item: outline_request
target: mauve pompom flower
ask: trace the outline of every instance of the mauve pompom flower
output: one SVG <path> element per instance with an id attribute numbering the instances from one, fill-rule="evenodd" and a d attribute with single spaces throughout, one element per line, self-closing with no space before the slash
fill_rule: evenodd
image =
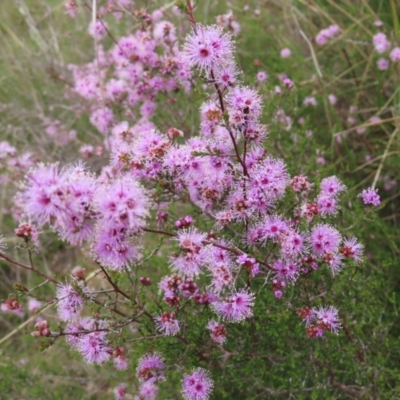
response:
<path id="1" fill-rule="evenodd" d="M 140 382 L 145 382 L 151 380 L 152 382 L 165 380 L 164 370 L 165 366 L 164 361 L 162 357 L 159 353 L 148 353 L 139 359 L 136 375 Z"/>
<path id="2" fill-rule="evenodd" d="M 140 385 L 139 390 L 140 397 L 138 398 L 141 400 L 154 400 L 156 397 L 158 391 L 158 387 L 156 386 L 152 380 L 145 382 Z"/>
<path id="3" fill-rule="evenodd" d="M 389 62 L 388 60 L 384 58 L 380 58 L 377 62 L 377 67 L 378 69 L 383 71 L 388 69 L 389 67 Z"/>
<path id="4" fill-rule="evenodd" d="M 369 205 L 378 206 L 380 205 L 380 197 L 377 192 L 377 189 L 369 188 L 368 189 L 364 189 L 358 196 L 359 198 L 360 196 L 365 205 Z"/>
<path id="5" fill-rule="evenodd" d="M 346 187 L 336 176 L 333 176 L 322 179 L 320 186 L 322 194 L 331 196 L 335 196 L 346 190 Z"/>
<path id="6" fill-rule="evenodd" d="M 327 252 L 335 253 L 338 250 L 341 239 L 340 233 L 334 228 L 329 225 L 325 224 L 319 224 L 314 227 L 311 232 L 310 239 L 310 243 L 314 254 L 318 255 L 322 255 Z"/>
<path id="7" fill-rule="evenodd" d="M 79 294 L 76 291 L 71 285 L 67 284 L 59 283 L 57 287 L 56 295 L 58 312 L 59 316 L 62 321 L 69 321 L 75 319 L 79 316 L 82 309 L 84 305 L 84 298 Z M 89 295 L 87 288 L 86 291 Z"/>
<path id="8" fill-rule="evenodd" d="M 325 327 L 332 331 L 332 332 L 337 333 L 339 328 L 341 327 L 340 321 L 338 315 L 338 311 L 335 307 L 331 306 L 327 306 L 329 307 L 325 307 L 315 308 L 313 310 L 314 316 L 317 321 L 318 322 L 322 323 Z"/>
<path id="9" fill-rule="evenodd" d="M 326 195 L 322 193 L 317 197 L 317 201 L 316 201 L 319 212 L 319 214 L 323 217 L 329 216 L 333 216 L 337 214 L 339 208 L 337 200 L 333 195 Z"/>
<path id="10" fill-rule="evenodd" d="M 343 242 L 343 244 L 340 249 L 340 253 L 345 257 L 353 259 L 356 265 L 362 261 L 362 259 L 364 247 L 363 245 L 359 243 L 355 237 L 349 237 L 351 238 L 346 238 Z"/>
<path id="11" fill-rule="evenodd" d="M 298 265 L 294 262 L 281 260 L 277 260 L 274 264 L 274 267 L 275 277 L 278 281 L 285 282 L 294 282 L 297 278 L 299 274 L 300 270 Z"/>
<path id="12" fill-rule="evenodd" d="M 223 33 L 223 31 L 220 27 L 215 25 L 211 26 L 204 26 L 198 23 L 192 33 L 187 36 L 182 52 L 181 58 L 183 63 L 187 64 L 189 68 L 195 67 L 209 74 L 211 70 L 217 67 L 229 64 L 233 57 L 232 53 L 233 49 L 233 43 L 229 34 Z"/>
<path id="13" fill-rule="evenodd" d="M 124 400 L 126 393 L 127 387 L 125 384 L 121 384 L 114 388 L 114 392 L 115 400 Z"/>
<path id="14" fill-rule="evenodd" d="M 94 38 L 98 40 L 102 40 L 107 34 L 107 25 L 105 21 L 101 20 L 98 20 L 94 22 L 92 21 L 89 26 L 89 34 Z"/>
<path id="15" fill-rule="evenodd" d="M 258 81 L 260 82 L 264 82 L 267 78 L 267 73 L 264 71 L 259 71 L 256 76 Z"/>
<path id="16" fill-rule="evenodd" d="M 106 339 L 107 332 L 102 331 L 97 331 L 82 335 L 77 345 L 77 348 L 84 358 L 87 363 L 92 364 L 101 364 L 109 360 L 111 356 L 112 349 Z"/>
<path id="17" fill-rule="evenodd" d="M 241 289 L 238 291 L 228 296 L 223 300 L 214 302 L 212 306 L 217 315 L 223 319 L 229 322 L 239 322 L 253 315 L 254 295 L 253 293 L 249 292 L 245 289 Z"/>
<path id="18" fill-rule="evenodd" d="M 390 53 L 390 58 L 392 62 L 399 62 L 400 60 L 400 47 L 394 47 Z"/>
<path id="19" fill-rule="evenodd" d="M 211 338 L 216 342 L 220 344 L 224 343 L 226 340 L 226 329 L 224 325 L 214 320 L 211 320 L 207 325 L 207 329 L 211 331 L 210 334 Z"/>
<path id="20" fill-rule="evenodd" d="M 197 368 L 190 374 L 185 374 L 182 381 L 182 394 L 185 400 L 207 400 L 212 392 L 213 388 L 213 382 L 210 376 L 209 372 L 201 368 Z"/>
<path id="21" fill-rule="evenodd" d="M 390 41 L 388 41 L 387 36 L 383 33 L 377 33 L 373 38 L 373 44 L 376 52 L 380 54 L 381 54 L 389 50 L 391 45 Z"/>
<path id="22" fill-rule="evenodd" d="M 282 58 L 287 58 L 291 56 L 291 50 L 289 48 L 285 48 L 281 50 L 280 54 Z"/>
<path id="23" fill-rule="evenodd" d="M 179 322 L 176 318 L 176 316 L 174 312 L 165 312 L 160 315 L 155 316 L 154 318 L 156 325 L 157 330 L 161 332 L 165 335 L 167 336 L 172 335 L 172 336 L 176 335 L 179 331 L 180 329 Z"/>
<path id="24" fill-rule="evenodd" d="M 66 11 L 65 13 L 69 15 L 73 18 L 76 18 L 77 12 L 77 5 L 74 0 L 69 0 L 65 5 Z"/>
<path id="25" fill-rule="evenodd" d="M 328 97 L 328 99 L 331 105 L 335 105 L 337 102 L 337 97 L 333 94 L 329 94 Z"/>

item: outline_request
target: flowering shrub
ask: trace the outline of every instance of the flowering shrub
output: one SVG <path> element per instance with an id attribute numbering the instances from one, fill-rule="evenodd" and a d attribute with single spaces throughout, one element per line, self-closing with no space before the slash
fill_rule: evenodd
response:
<path id="1" fill-rule="evenodd" d="M 56 306 L 57 316 L 35 322 L 31 335 L 48 347 L 64 336 L 69 346 L 87 364 L 104 365 L 111 362 L 117 371 L 136 370 L 136 378 L 122 379 L 113 391 L 116 399 L 125 399 L 130 392 L 139 400 L 162 397 L 163 385 L 180 380 L 183 399 L 207 400 L 218 387 L 218 376 L 229 371 L 241 357 L 249 362 L 250 369 L 260 369 L 267 356 L 257 357 L 265 344 L 264 331 L 275 321 L 298 336 L 313 342 L 337 340 L 336 335 L 345 335 L 353 342 L 345 311 L 339 309 L 329 296 L 330 287 L 343 270 L 357 271 L 364 259 L 363 246 L 348 230 L 351 208 L 342 200 L 347 188 L 337 175 L 306 177 L 302 168 L 291 174 L 285 161 L 275 155 L 269 143 L 270 124 L 289 131 L 294 120 L 279 102 L 297 86 L 288 76 L 279 76 L 280 85 L 269 93 L 267 101 L 279 104 L 272 114 L 264 113 L 264 92 L 260 87 L 269 77 L 264 71 L 257 72 L 257 84 L 247 85 L 236 60 L 236 45 L 233 39 L 241 30 L 232 12 L 217 17 L 217 25 L 204 25 L 196 22 L 192 2 L 180 6 L 192 26 L 182 45 L 177 41 L 178 27 L 163 19 L 161 9 L 149 14 L 137 10 L 144 23 L 136 31 L 120 38 L 113 37 L 104 18 L 110 13 L 120 20 L 123 14 L 110 2 L 90 25 L 89 32 L 96 44 L 95 61 L 82 65 L 69 65 L 72 79 L 68 96 L 78 99 L 73 109 L 78 113 L 87 113 L 90 122 L 102 136 L 102 145 L 86 143 L 80 146 L 81 157 L 88 158 L 95 154 L 104 162 L 91 168 L 79 161 L 66 165 L 59 162 L 37 163 L 30 154 L 22 156 L 23 161 L 9 163 L 7 179 L 23 178 L 12 209 L 15 218 L 20 220 L 16 233 L 29 255 L 30 265 L 21 264 L 9 254 L 0 240 L 0 258 L 33 272 L 55 285 L 55 299 L 40 299 Z M 44 251 L 37 237 L 49 228 L 71 247 L 79 249 L 84 267 L 77 267 L 61 277 L 44 270 L 33 262 L 32 253 Z M 184 126 L 171 126 L 167 129 L 157 129 L 156 118 L 165 98 L 174 103 L 174 94 L 182 90 L 189 100 L 197 90 L 203 97 L 197 134 L 189 134 Z M 45 119 L 46 132 L 57 144 L 64 145 L 76 139 L 76 131 L 66 129 L 58 119 Z M 16 285 L 20 296 L 12 295 L 0 306 L 3 311 L 21 315 L 20 297 L 31 294 L 30 289 Z M 341 29 L 335 24 L 315 35 L 315 43 L 322 47 L 341 35 Z M 359 195 L 365 204 L 379 207 L 380 199 L 375 189 L 367 189 Z M 382 33 L 373 37 L 374 49 L 380 54 L 389 51 L 391 44 Z M 234 388 L 230 393 L 217 392 L 216 398 L 252 396 L 251 389 Z M 305 107 L 314 108 L 319 104 L 315 96 L 310 94 L 301 101 Z M 15 151 L 7 142 L 3 142 L 4 158 L 16 159 Z M 66 10 L 73 19 L 77 16 L 78 4 L 70 0 Z M 100 287 L 90 285 L 93 273 L 103 277 Z M 100 42 L 109 38 L 114 42 L 109 50 L 104 50 Z M 356 123 L 356 109 L 352 109 L 347 120 L 351 125 Z M 252 383 L 256 394 L 263 394 L 257 377 Z M 280 57 L 287 59 L 292 56 L 289 48 L 283 48 Z M 321 153 L 315 161 L 322 166 L 326 161 Z M 338 99 L 331 93 L 328 100 L 333 107 Z M 130 1 L 124 1 L 121 9 L 133 7 Z M 390 57 L 394 63 L 397 56 L 394 48 Z M 364 363 L 362 350 L 358 359 Z"/>

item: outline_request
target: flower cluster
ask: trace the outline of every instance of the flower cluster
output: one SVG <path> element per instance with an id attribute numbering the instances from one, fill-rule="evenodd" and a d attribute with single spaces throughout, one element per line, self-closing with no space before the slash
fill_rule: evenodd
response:
<path id="1" fill-rule="evenodd" d="M 97 61 L 81 66 L 71 65 L 73 92 L 87 103 L 90 121 L 104 137 L 103 146 L 82 145 L 81 156 L 103 155 L 103 148 L 110 157 L 109 164 L 92 173 L 81 163 L 62 168 L 57 164 L 34 164 L 27 155 L 24 164 L 28 172 L 15 202 L 28 222 L 20 222 L 16 235 L 37 244 L 37 230 L 49 226 L 71 246 L 80 246 L 99 266 L 112 289 L 94 291 L 87 286 L 85 269 L 77 266 L 71 273 L 72 283 L 56 281 L 56 304 L 62 327 L 59 334 L 91 364 L 100 364 L 112 360 L 117 371 L 128 370 L 128 360 L 125 349 L 113 336 L 128 325 L 147 323 L 144 330 L 153 330 L 151 337 L 171 336 L 187 345 L 186 332 L 191 329 L 184 314 L 193 311 L 193 316 L 213 313 L 202 326 L 207 332 L 208 345 L 221 348 L 228 339 L 229 324 L 254 322 L 259 298 L 265 292 L 271 301 L 281 302 L 298 282 L 324 268 L 335 276 L 347 265 L 361 263 L 364 249 L 354 236 L 345 238 L 333 224 L 346 186 L 335 176 L 322 178 L 318 187 L 304 173 L 291 177 L 285 162 L 265 150 L 268 128 L 262 121 L 263 99 L 257 90 L 241 83 L 234 55 L 235 46 L 232 37 L 241 30 L 231 13 L 217 17 L 218 25 L 206 26 L 194 23 L 181 52 L 178 46 L 175 25 L 161 19 L 162 14 L 141 12 L 144 22 L 142 28 L 121 38 L 108 52 L 98 43 Z M 151 121 L 157 107 L 156 97 L 162 93 L 169 102 L 177 90 L 190 91 L 192 69 L 197 69 L 206 83 L 207 100 L 201 105 L 199 134 L 190 136 L 174 126 L 162 132 Z M 139 360 L 136 372 L 138 399 L 154 399 L 160 383 L 165 380 L 166 363 L 160 353 L 148 353 Z M 308 337 L 320 337 L 329 332 L 338 333 L 341 325 L 337 310 L 334 306 L 313 307 L 311 301 L 297 312 L 305 322 Z M 147 246 L 146 234 L 162 235 L 170 240 L 161 240 L 156 252 L 168 251 L 166 258 L 169 271 L 156 282 L 149 269 L 144 277 L 139 275 L 148 258 L 142 257 L 141 246 Z M 187 400 L 207 400 L 212 392 L 213 382 L 206 370 L 198 368 L 183 376 L 182 395 Z M 68 130 L 57 120 L 45 120 L 46 133 L 62 146 L 75 137 L 74 131 Z M 88 29 L 97 42 L 109 34 L 104 10 L 100 10 L 99 17 Z M 317 34 L 316 43 L 322 46 L 341 32 L 337 25 L 333 25 Z M 158 285 L 161 296 L 155 302 L 158 308 L 147 307 L 142 298 Z M 289 129 L 295 121 L 278 107 L 273 120 Z M 46 320 L 35 324 L 34 337 L 53 337 Z M 0 145 L 0 161 L 16 159 L 14 149 L 4 141 Z M 379 205 L 379 195 L 369 188 L 360 194 L 365 204 Z M 389 50 L 390 43 L 378 34 L 373 43 L 379 54 Z M 17 312 L 22 307 L 12 298 L 2 305 L 2 310 Z M 128 386 L 121 384 L 114 389 L 115 399 L 124 399 Z M 294 87 L 294 82 L 285 75 L 279 78 L 287 91 Z M 75 17 L 78 5 L 70 0 L 67 4 L 67 13 Z M 317 98 L 308 95 L 302 103 L 306 106 L 317 107 Z M 93 303 L 108 310 L 104 315 L 86 306 Z M 131 283 L 126 291 L 118 286 L 126 275 Z M 267 76 L 260 71 L 256 77 L 262 83 Z M 291 57 L 287 48 L 280 53 L 283 58 Z M 331 94 L 329 100 L 333 106 L 337 98 Z M 113 291 L 116 298 L 102 296 Z M 318 152 L 320 163 L 326 161 Z M 396 51 L 391 59 L 400 58 Z M 0 236 L 0 249 L 5 248 Z M 131 334 L 139 331 L 131 326 Z M 278 86 L 275 95 L 283 92 Z"/>
<path id="2" fill-rule="evenodd" d="M 359 195 L 364 203 L 364 204 L 368 205 L 379 206 L 380 204 L 380 197 L 377 192 L 377 189 L 369 188 L 368 189 L 364 189 Z"/>
<path id="3" fill-rule="evenodd" d="M 340 33 L 340 28 L 336 25 L 332 25 L 325 29 L 322 29 L 317 35 L 315 39 L 316 43 L 319 45 L 324 45 L 331 39 L 336 36 Z"/>
<path id="4" fill-rule="evenodd" d="M 319 337 L 323 336 L 325 332 L 330 331 L 336 333 L 341 325 L 338 315 L 338 310 L 331 306 L 326 307 L 313 308 L 305 307 L 297 311 L 297 312 L 306 324 L 307 328 L 307 335 L 312 338 Z"/>

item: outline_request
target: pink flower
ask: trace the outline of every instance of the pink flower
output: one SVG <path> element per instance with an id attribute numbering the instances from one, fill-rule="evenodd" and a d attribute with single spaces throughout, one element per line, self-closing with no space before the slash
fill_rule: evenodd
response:
<path id="1" fill-rule="evenodd" d="M 337 97 L 333 94 L 329 94 L 328 97 L 328 99 L 331 105 L 335 105 L 337 102 Z"/>
<path id="2" fill-rule="evenodd" d="M 154 317 L 154 318 L 156 325 L 157 330 L 168 336 L 171 335 L 173 336 L 177 334 L 180 330 L 179 321 L 177 320 L 174 312 L 165 312 L 158 316 L 158 315 Z"/>
<path id="3" fill-rule="evenodd" d="M 315 39 L 316 43 L 319 45 L 325 45 L 329 40 L 335 36 L 340 33 L 340 28 L 336 25 L 332 25 L 325 29 L 322 29 L 317 35 Z"/>
<path id="4" fill-rule="evenodd" d="M 300 272 L 299 267 L 296 263 L 290 261 L 278 260 L 274 263 L 274 271 L 276 275 L 275 276 L 276 279 L 281 282 L 294 282 L 297 278 Z"/>
<path id="5" fill-rule="evenodd" d="M 128 368 L 128 360 L 126 357 L 122 356 L 118 356 L 113 359 L 114 364 L 115 368 L 120 371 L 127 370 Z"/>
<path id="6" fill-rule="evenodd" d="M 150 381 L 145 382 L 140 385 L 139 390 L 140 397 L 138 398 L 141 400 L 154 400 L 156 397 L 158 389 L 156 385 L 150 380 Z"/>
<path id="7" fill-rule="evenodd" d="M 339 250 L 341 254 L 345 257 L 347 257 L 353 259 L 356 265 L 362 261 L 362 259 L 364 247 L 363 245 L 359 243 L 355 237 L 351 237 L 344 240 L 343 244 Z"/>
<path id="8" fill-rule="evenodd" d="M 77 5 L 74 0 L 70 0 L 65 4 L 66 10 L 66 14 L 69 14 L 72 18 L 76 18 L 77 12 Z"/>
<path id="9" fill-rule="evenodd" d="M 310 96 L 306 97 L 303 101 L 303 105 L 307 106 L 311 106 L 316 107 L 317 105 L 317 101 L 314 96 Z"/>
<path id="10" fill-rule="evenodd" d="M 101 364 L 109 360 L 111 356 L 112 348 L 108 343 L 106 339 L 106 332 L 101 331 L 97 331 L 82 335 L 77 345 L 77 348 L 83 356 L 86 362 L 90 364 Z"/>
<path id="11" fill-rule="evenodd" d="M 213 382 L 208 371 L 201 368 L 197 368 L 190 374 L 185 374 L 182 381 L 182 394 L 185 400 L 208 400 L 212 392 L 213 386 Z"/>
<path id="12" fill-rule="evenodd" d="M 380 204 L 380 197 L 377 192 L 377 189 L 369 188 L 368 189 L 364 189 L 357 197 L 361 197 L 363 201 L 366 205 L 370 204 L 374 206 L 379 206 Z"/>
<path id="13" fill-rule="evenodd" d="M 28 300 L 28 309 L 31 314 L 35 314 L 37 310 L 41 308 L 43 303 L 38 300 L 33 298 Z"/>
<path id="14" fill-rule="evenodd" d="M 162 357 L 159 353 L 148 353 L 140 358 L 136 372 L 136 376 L 137 376 L 140 382 L 145 382 L 151 380 L 152 382 L 165 380 L 164 370 L 165 366 L 164 361 Z"/>
<path id="15" fill-rule="evenodd" d="M 399 62 L 400 60 L 400 47 L 394 47 L 390 53 L 390 58 L 392 61 L 393 62 Z"/>
<path id="16" fill-rule="evenodd" d="M 289 48 L 286 48 L 282 49 L 280 53 L 282 58 L 289 58 L 291 55 L 291 50 Z"/>
<path id="17" fill-rule="evenodd" d="M 253 315 L 254 295 L 250 292 L 244 289 L 240 289 L 239 291 L 228 296 L 224 300 L 213 303 L 212 306 L 217 315 L 226 320 L 230 322 L 239 322 Z"/>
<path id="18" fill-rule="evenodd" d="M 232 63 L 233 55 L 232 56 L 233 43 L 229 34 L 223 33 L 222 29 L 218 26 L 204 26 L 198 23 L 195 30 L 187 36 L 182 52 L 182 61 L 187 64 L 189 68 L 195 67 L 209 75 L 212 69 Z"/>
<path id="19" fill-rule="evenodd" d="M 389 50 L 391 45 L 390 41 L 387 40 L 387 36 L 383 33 L 377 33 L 373 38 L 373 44 L 376 52 L 380 54 L 381 54 Z"/>
<path id="20" fill-rule="evenodd" d="M 101 40 L 107 35 L 107 26 L 104 20 L 98 20 L 94 22 L 92 21 L 89 26 L 89 34 L 94 38 Z"/>
<path id="21" fill-rule="evenodd" d="M 346 190 L 346 186 L 335 176 L 330 176 L 332 177 L 324 178 L 321 182 L 321 194 L 329 196 L 335 196 Z"/>
<path id="22" fill-rule="evenodd" d="M 387 70 L 389 67 L 389 62 L 388 60 L 384 58 L 380 58 L 377 62 L 377 68 L 380 70 Z"/>
<path id="23" fill-rule="evenodd" d="M 72 286 L 68 284 L 59 283 L 57 287 L 57 291 L 56 295 L 57 299 L 57 304 L 58 312 L 59 316 L 62 321 L 67 321 L 78 318 L 82 309 L 84 305 L 84 300 L 82 296 L 78 294 Z M 88 289 L 85 290 L 88 291 Z"/>
<path id="24" fill-rule="evenodd" d="M 257 80 L 260 82 L 262 82 L 266 80 L 267 79 L 267 75 L 265 71 L 259 71 L 257 74 Z"/>
<path id="25" fill-rule="evenodd" d="M 124 384 L 119 384 L 114 390 L 114 392 L 115 400 L 124 400 L 126 394 L 127 386 Z"/>
<path id="26" fill-rule="evenodd" d="M 310 239 L 311 246 L 313 251 L 315 255 L 321 255 L 327 252 L 334 253 L 338 251 L 339 245 L 341 239 L 341 235 L 337 230 L 326 224 L 319 224 L 314 227 L 311 232 Z"/>
<path id="27" fill-rule="evenodd" d="M 339 207 L 337 201 L 337 200 L 334 196 L 321 193 L 317 198 L 317 205 L 319 212 L 322 217 L 325 217 L 329 215 L 336 215 L 338 211 Z"/>
<path id="28" fill-rule="evenodd" d="M 313 310 L 314 315 L 317 322 L 322 323 L 324 327 L 330 330 L 335 333 L 336 333 L 341 326 L 340 321 L 338 317 L 338 310 L 332 306 L 326 307 L 321 307 L 317 309 L 315 307 Z"/>
<path id="29" fill-rule="evenodd" d="M 170 262 L 173 269 L 178 273 L 188 277 L 191 277 L 199 275 L 201 271 L 200 267 L 204 260 L 203 247 L 204 247 L 203 242 L 206 238 L 205 234 L 199 232 L 193 228 L 188 229 L 183 229 L 179 231 L 177 239 L 182 250 L 182 254 L 180 255 L 171 257 Z"/>
<path id="30" fill-rule="evenodd" d="M 216 342 L 221 344 L 225 342 L 226 340 L 226 329 L 224 325 L 213 320 L 211 320 L 207 325 L 207 329 L 211 331 L 210 334 L 212 339 Z"/>

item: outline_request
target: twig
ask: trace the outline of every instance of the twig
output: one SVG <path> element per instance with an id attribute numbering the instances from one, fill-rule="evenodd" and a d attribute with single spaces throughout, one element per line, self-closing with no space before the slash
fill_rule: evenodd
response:
<path id="1" fill-rule="evenodd" d="M 3 253 L 0 252 L 0 258 L 1 258 L 13 264 L 21 267 L 25 269 L 30 270 L 38 274 L 49 281 L 54 282 L 52 283 L 57 284 L 60 282 L 48 276 L 40 271 L 36 269 L 32 266 L 29 266 L 21 263 L 7 256 Z"/>

